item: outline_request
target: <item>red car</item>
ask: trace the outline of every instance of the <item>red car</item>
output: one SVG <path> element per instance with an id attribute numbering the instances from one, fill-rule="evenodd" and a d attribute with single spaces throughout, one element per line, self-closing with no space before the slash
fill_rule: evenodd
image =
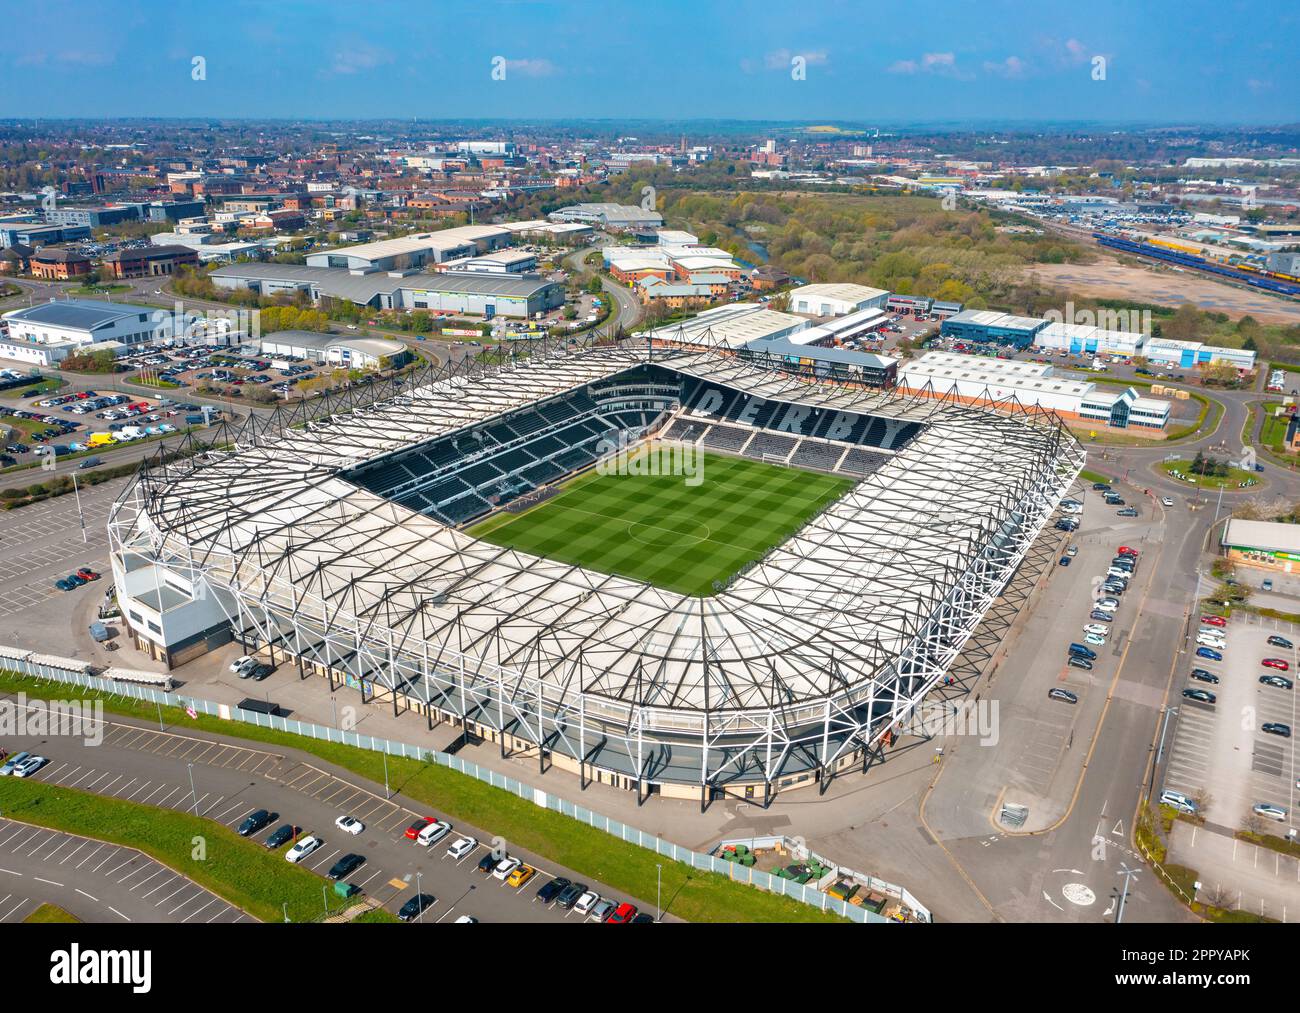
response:
<path id="1" fill-rule="evenodd" d="M 637 914 L 638 910 L 634 905 L 625 902 L 618 905 L 610 914 L 605 921 L 608 923 L 630 923 Z"/>
<path id="2" fill-rule="evenodd" d="M 1201 616 L 1200 621 L 1203 624 L 1218 627 L 1226 627 L 1226 620 L 1222 617 L 1210 615 Z"/>
<path id="3" fill-rule="evenodd" d="M 76 571 L 77 575 L 83 579 L 88 581 L 100 579 L 100 574 L 87 567 L 83 567 Z"/>
<path id="4" fill-rule="evenodd" d="M 1289 663 L 1281 659 L 1273 658 L 1267 658 L 1262 660 L 1261 664 L 1266 667 L 1282 671 L 1289 671 Z"/>
<path id="5" fill-rule="evenodd" d="M 1127 546 L 1122 546 L 1117 550 L 1118 554 L 1136 558 L 1140 555 L 1139 551 Z"/>
<path id="6" fill-rule="evenodd" d="M 425 817 L 418 819 L 409 826 L 405 832 L 405 838 L 415 840 L 423 829 L 436 821 L 433 817 Z"/>

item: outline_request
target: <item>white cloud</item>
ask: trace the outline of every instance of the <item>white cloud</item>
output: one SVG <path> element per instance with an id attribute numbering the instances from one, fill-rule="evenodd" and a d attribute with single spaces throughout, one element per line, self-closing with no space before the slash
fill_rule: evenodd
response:
<path id="1" fill-rule="evenodd" d="M 890 73 L 911 75 L 921 73 L 960 78 L 970 77 L 957 67 L 954 53 L 949 52 L 924 53 L 920 60 L 899 60 L 886 69 Z"/>
<path id="2" fill-rule="evenodd" d="M 514 74 L 526 77 L 547 77 L 552 76 L 557 72 L 555 67 L 548 59 L 506 59 L 505 64 L 507 75 Z"/>
<path id="3" fill-rule="evenodd" d="M 988 61 L 984 62 L 983 67 L 984 71 L 991 74 L 1011 79 L 1017 79 L 1024 76 L 1026 69 L 1025 61 L 1018 57 L 1013 55 L 1000 62 Z"/>
<path id="4" fill-rule="evenodd" d="M 806 65 L 825 65 L 828 61 L 828 54 L 826 50 L 806 51 L 794 52 L 788 49 L 783 48 L 764 54 L 764 67 L 769 70 L 786 70 L 790 68 L 792 59 L 797 56 L 802 57 Z"/>
<path id="5" fill-rule="evenodd" d="M 394 62 L 392 54 L 386 50 L 365 43 L 334 52 L 329 70 L 330 74 L 350 75 Z"/>

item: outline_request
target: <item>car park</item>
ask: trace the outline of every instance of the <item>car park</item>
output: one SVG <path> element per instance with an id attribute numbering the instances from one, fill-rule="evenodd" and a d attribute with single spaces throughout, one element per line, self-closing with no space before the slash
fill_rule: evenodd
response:
<path id="1" fill-rule="evenodd" d="M 309 835 L 299 840 L 286 854 L 286 860 L 295 865 L 323 846 L 324 841 L 319 838 Z"/>
<path id="2" fill-rule="evenodd" d="M 1291 738 L 1291 732 L 1290 726 L 1279 722 L 1267 722 L 1262 724 L 1261 729 L 1264 733 L 1271 734 L 1286 738 Z"/>
<path id="3" fill-rule="evenodd" d="M 1219 677 L 1201 668 L 1193 668 L 1189 674 L 1189 678 L 1194 680 L 1212 684 L 1219 684 Z"/>
<path id="4" fill-rule="evenodd" d="M 1216 704 L 1217 698 L 1215 694 L 1205 690 L 1188 688 L 1182 691 L 1182 696 L 1187 699 L 1209 704 Z"/>
<path id="5" fill-rule="evenodd" d="M 1289 671 L 1289 663 L 1282 659 L 1276 658 L 1266 658 L 1261 661 L 1262 666 L 1274 669 L 1280 671 Z"/>
<path id="6" fill-rule="evenodd" d="M 257 833 L 274 820 L 277 816 L 264 809 L 259 809 L 252 813 L 242 822 L 237 831 L 240 836 L 250 836 Z"/>
<path id="7" fill-rule="evenodd" d="M 344 815 L 335 820 L 335 827 L 351 835 L 356 836 L 362 833 L 366 825 L 354 817 L 349 815 Z"/>
<path id="8" fill-rule="evenodd" d="M 1076 694 L 1067 690 L 1057 687 L 1051 687 L 1048 692 L 1048 699 L 1057 700 L 1072 704 L 1077 704 L 1078 698 Z"/>

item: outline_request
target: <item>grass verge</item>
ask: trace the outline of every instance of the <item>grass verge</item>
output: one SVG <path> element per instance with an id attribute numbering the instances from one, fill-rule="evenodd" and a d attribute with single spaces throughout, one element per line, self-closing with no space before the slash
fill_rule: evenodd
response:
<path id="1" fill-rule="evenodd" d="M 47 903 L 41 905 L 24 919 L 24 923 L 79 923 L 80 920 L 61 908 Z"/>
<path id="2" fill-rule="evenodd" d="M 642 900 L 656 897 L 657 865 L 662 866 L 662 895 L 664 910 L 688 921 L 717 922 L 843 922 L 838 915 L 728 879 L 717 873 L 701 872 L 614 837 L 446 767 L 390 756 L 387 760 L 389 781 L 395 791 L 444 811 L 450 818 L 473 823 L 519 846 Z M 383 754 L 204 715 L 191 720 L 180 707 L 163 707 L 162 714 L 165 724 L 302 750 L 378 784 L 384 781 Z M 44 699 L 72 696 L 101 698 L 106 711 L 157 722 L 157 706 L 103 694 L 89 694 L 77 687 L 0 671 L 0 689 Z"/>

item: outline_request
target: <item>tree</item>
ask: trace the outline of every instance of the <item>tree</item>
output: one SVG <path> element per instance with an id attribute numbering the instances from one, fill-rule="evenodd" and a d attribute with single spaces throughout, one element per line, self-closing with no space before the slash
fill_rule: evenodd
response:
<path id="1" fill-rule="evenodd" d="M 1175 312 L 1172 318 L 1164 324 L 1162 330 L 1164 336 L 1172 340 L 1185 341 L 1194 341 L 1199 340 L 1202 330 L 1203 322 L 1201 313 L 1192 304 L 1183 304 Z"/>

